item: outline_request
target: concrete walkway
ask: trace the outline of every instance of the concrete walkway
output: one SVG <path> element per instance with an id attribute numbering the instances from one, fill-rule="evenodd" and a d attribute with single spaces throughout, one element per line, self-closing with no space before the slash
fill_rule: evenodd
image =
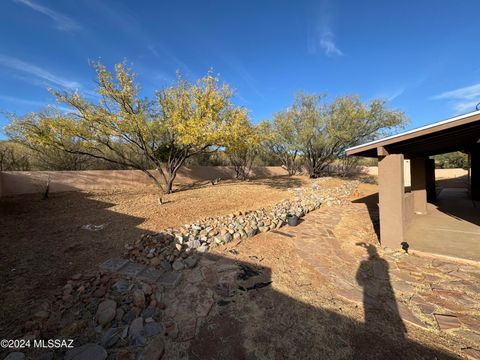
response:
<path id="1" fill-rule="evenodd" d="M 406 238 L 412 249 L 427 252 L 471 260 L 480 261 L 480 207 L 468 198 L 467 190 L 460 188 L 446 188 L 441 190 L 436 204 L 428 204 L 426 215 L 414 215 L 412 222 L 407 231 Z"/>

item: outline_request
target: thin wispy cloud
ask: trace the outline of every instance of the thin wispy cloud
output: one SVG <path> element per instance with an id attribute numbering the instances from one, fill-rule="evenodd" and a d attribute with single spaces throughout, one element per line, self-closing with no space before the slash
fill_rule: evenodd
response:
<path id="1" fill-rule="evenodd" d="M 71 18 L 65 15 L 51 9 L 45 6 L 30 0 L 14 0 L 15 2 L 26 6 L 50 18 L 54 23 L 56 29 L 63 31 L 72 31 L 81 30 L 83 27 Z"/>
<path id="2" fill-rule="evenodd" d="M 406 92 L 407 86 L 403 86 L 396 88 L 391 91 L 387 92 L 380 96 L 379 97 L 383 98 L 390 102 L 393 101 L 398 98 Z"/>
<path id="3" fill-rule="evenodd" d="M 480 100 L 475 100 L 477 101 L 471 101 L 459 102 L 455 104 L 454 103 L 454 108 L 457 112 L 462 113 L 475 111 L 477 109 L 477 105 L 479 105 L 480 101 Z"/>
<path id="4" fill-rule="evenodd" d="M 17 58 L 1 54 L 0 55 L 0 67 L 4 67 L 15 71 L 23 75 L 27 74 L 34 77 L 32 78 L 28 78 L 32 83 L 37 84 L 39 80 L 43 80 L 43 82 L 47 84 L 51 84 L 60 86 L 64 88 L 72 89 L 81 88 L 81 84 L 75 81 L 70 80 L 54 74 L 47 70 L 43 68 L 33 64 L 24 61 Z"/>
<path id="5" fill-rule="evenodd" d="M 159 58 L 161 57 L 160 54 L 155 47 L 155 46 L 150 44 L 150 45 L 147 46 L 148 49 L 154 57 Z"/>
<path id="6" fill-rule="evenodd" d="M 136 42 L 141 43 L 145 46 L 146 51 L 145 53 L 170 65 L 176 70 L 181 71 L 183 75 L 196 78 L 197 76 L 186 63 L 182 60 L 164 44 L 158 43 L 158 39 L 152 36 L 145 28 L 142 22 L 134 13 L 123 7 L 118 4 L 113 5 L 107 2 L 101 0 L 89 3 L 96 12 L 101 12 L 105 20 L 121 32 L 127 37 L 132 39 Z M 144 75 L 145 77 L 156 78 L 158 74 L 163 73 L 164 69 L 157 69 Z M 172 70 L 172 76 L 164 76 L 161 80 L 172 80 L 175 76 L 175 72 Z M 139 60 L 145 57 L 142 55 L 137 57 Z"/>
<path id="7" fill-rule="evenodd" d="M 68 113 L 74 112 L 74 109 L 63 106 L 59 106 L 59 105 L 52 102 L 25 99 L 11 96 L 4 95 L 0 95 L 0 101 L 7 103 L 26 106 L 31 107 L 42 108 L 46 108 L 50 107 L 63 112 Z"/>
<path id="8" fill-rule="evenodd" d="M 472 85 L 448 91 L 442 93 L 434 96 L 433 95 L 432 99 L 437 100 L 447 100 L 457 112 L 475 111 L 477 105 L 480 101 L 480 83 Z"/>
<path id="9" fill-rule="evenodd" d="M 313 21 L 307 37 L 307 46 L 309 54 L 315 54 L 319 51 L 323 51 L 325 55 L 330 57 L 341 56 L 344 54 L 337 45 L 335 41 L 335 35 L 333 29 L 333 15 L 331 10 L 330 1 L 325 0 L 320 3 L 320 8 L 317 12 L 317 16 Z"/>
<path id="10" fill-rule="evenodd" d="M 462 100 L 469 99 L 473 99 L 475 98 L 480 99 L 480 83 L 472 85 L 445 92 L 442 93 L 433 97 L 435 99 L 458 99 Z"/>
<path id="11" fill-rule="evenodd" d="M 4 95 L 0 95 L 0 100 L 4 102 L 30 106 L 41 107 L 48 105 L 44 102 L 20 98 Z"/>
<path id="12" fill-rule="evenodd" d="M 158 70 L 153 70 L 152 73 L 153 80 L 163 82 L 172 82 L 174 81 L 174 77 L 169 74 L 166 73 L 166 72 Z"/>
<path id="13" fill-rule="evenodd" d="M 326 55 L 329 56 L 339 56 L 343 55 L 343 53 L 336 45 L 334 40 L 334 36 L 333 32 L 329 29 L 322 31 L 320 39 L 320 45 L 323 49 Z"/>
<path id="14" fill-rule="evenodd" d="M 256 78 L 252 75 L 242 63 L 242 62 L 236 59 L 226 57 L 222 55 L 221 56 L 226 63 L 240 78 L 247 87 L 259 98 L 264 99 L 265 97 L 264 93 L 260 89 L 260 85 Z"/>
<path id="15" fill-rule="evenodd" d="M 190 72 L 190 71 L 189 67 L 172 52 L 165 47 L 166 46 L 159 45 L 155 45 L 149 44 L 147 47 L 148 49 L 155 58 L 165 60 L 174 64 L 177 70 L 186 71 L 186 72 Z"/>
<path id="16" fill-rule="evenodd" d="M 184 62 L 176 55 L 165 46 L 158 44 L 154 45 L 150 44 L 146 47 L 154 57 L 161 60 L 168 62 L 174 66 L 176 71 L 177 70 L 181 71 L 183 75 L 191 76 L 197 79 L 197 75 L 192 71 L 188 65 Z"/>
<path id="17" fill-rule="evenodd" d="M 386 87 L 381 88 L 375 97 L 384 99 L 387 101 L 391 102 L 403 96 L 406 92 L 410 92 L 415 89 L 421 87 L 429 77 L 429 73 L 419 73 L 412 77 L 404 79 L 404 81 L 400 83 L 392 84 L 388 85 L 388 81 Z"/>
<path id="18" fill-rule="evenodd" d="M 94 11 L 102 15 L 103 23 L 115 27 L 117 31 L 136 39 L 144 39 L 146 33 L 142 30 L 141 23 L 135 13 L 126 8 L 125 5 L 120 2 L 115 2 L 98 0 L 96 1 L 89 1 L 85 3 L 85 6 L 89 8 L 90 11 Z"/>

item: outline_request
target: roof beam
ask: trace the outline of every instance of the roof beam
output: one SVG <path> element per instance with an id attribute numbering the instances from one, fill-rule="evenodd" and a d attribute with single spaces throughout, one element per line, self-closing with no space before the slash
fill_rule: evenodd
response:
<path id="1" fill-rule="evenodd" d="M 470 127 L 474 123 L 480 121 L 480 111 L 470 113 L 453 118 L 416 129 L 411 130 L 400 134 L 391 136 L 378 140 L 346 149 L 346 154 L 350 156 L 352 155 L 365 156 L 374 156 L 377 148 L 383 146 L 383 147 L 409 141 L 410 142 L 416 138 L 429 137 L 436 133 L 438 134 L 442 132 L 447 133 L 451 132 L 454 128 L 463 127 Z"/>
<path id="2" fill-rule="evenodd" d="M 390 154 L 388 150 L 384 146 L 380 146 L 378 147 L 377 148 L 377 155 L 378 157 L 382 157 L 386 156 Z"/>

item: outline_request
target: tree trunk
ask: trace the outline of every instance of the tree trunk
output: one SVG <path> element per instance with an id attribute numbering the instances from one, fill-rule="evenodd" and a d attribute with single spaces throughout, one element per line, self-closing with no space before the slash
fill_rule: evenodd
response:
<path id="1" fill-rule="evenodd" d="M 177 175 L 177 172 L 180 167 L 180 165 L 169 170 L 165 180 L 165 191 L 168 195 L 169 194 L 173 192 L 173 187 L 175 179 Z"/>
<path id="2" fill-rule="evenodd" d="M 236 175 L 235 173 L 235 178 L 242 181 L 246 179 L 245 171 L 243 166 L 241 165 L 236 164 L 235 163 L 234 168 Z"/>
<path id="3" fill-rule="evenodd" d="M 291 176 L 295 175 L 298 171 L 297 165 L 296 162 L 297 154 L 297 150 L 296 152 L 295 150 L 293 154 L 288 154 L 287 152 L 286 158 L 287 168 L 289 176 Z"/>
<path id="4" fill-rule="evenodd" d="M 171 192 L 172 194 L 173 190 L 174 177 L 170 176 L 166 183 L 166 193 L 170 194 Z"/>

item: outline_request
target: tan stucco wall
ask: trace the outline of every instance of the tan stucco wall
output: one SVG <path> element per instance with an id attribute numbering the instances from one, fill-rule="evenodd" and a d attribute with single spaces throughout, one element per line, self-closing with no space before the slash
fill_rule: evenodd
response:
<path id="1" fill-rule="evenodd" d="M 45 185 L 50 178 L 50 192 L 56 192 L 82 190 L 95 190 L 115 188 L 125 188 L 153 184 L 151 180 L 143 172 L 136 170 L 90 170 L 86 171 L 38 171 L 28 172 L 24 171 L 2 172 L 0 176 L 0 192 L 1 196 L 25 194 L 30 193 L 36 193 L 44 191 Z M 199 166 L 197 167 L 186 167 L 181 169 L 178 174 L 176 180 L 176 184 L 184 184 L 193 182 L 218 178 L 228 179 L 234 177 L 235 173 L 232 167 Z M 252 169 L 252 175 L 255 177 L 269 177 L 283 175 L 288 173 L 280 167 L 257 167 Z"/>
<path id="2" fill-rule="evenodd" d="M 406 159 L 408 160 L 404 160 L 403 164 L 404 174 L 404 186 L 410 186 L 411 179 L 410 168 L 410 160 Z M 378 176 L 378 167 L 374 166 L 369 166 L 371 167 L 364 167 L 364 172 L 369 175 L 376 176 Z"/>
<path id="3" fill-rule="evenodd" d="M 23 172 L 0 172 L 0 196 L 42 192 L 45 184 L 50 176 L 50 191 L 55 192 L 81 190 L 97 190 L 115 187 L 131 187 L 150 184 L 152 183 L 145 174 L 136 170 L 91 170 L 87 171 L 45 171 Z M 199 181 L 212 179 L 220 177 L 226 179 L 234 177 L 234 171 L 232 167 L 210 166 L 198 166 L 180 169 L 176 180 L 176 184 L 184 184 Z M 266 177 L 286 175 L 286 171 L 280 167 L 257 167 L 252 170 L 254 177 Z M 459 169 L 435 169 L 436 179 L 453 178 L 467 175 L 467 170 Z M 378 167 L 365 167 L 364 172 L 374 176 L 378 175 Z"/>
<path id="4" fill-rule="evenodd" d="M 414 194 L 412 193 L 405 193 L 404 196 L 404 232 L 408 226 L 413 218 L 414 212 Z"/>
<path id="5" fill-rule="evenodd" d="M 468 170 L 462 169 L 435 169 L 435 178 L 438 179 L 447 179 L 460 177 L 469 175 L 468 174 Z"/>
<path id="6" fill-rule="evenodd" d="M 435 169 L 435 175 L 436 179 L 456 178 L 457 177 L 465 176 L 468 174 L 468 170 L 460 169 Z M 365 173 L 370 174 L 368 175 L 378 176 L 378 167 L 370 166 L 372 167 L 365 167 Z M 406 165 L 407 163 L 407 159 L 404 163 L 404 173 L 405 177 L 410 177 L 409 161 L 408 164 L 408 170 Z M 409 184 L 405 184 L 405 186 L 409 186 Z M 410 182 L 410 178 L 408 179 Z"/>

